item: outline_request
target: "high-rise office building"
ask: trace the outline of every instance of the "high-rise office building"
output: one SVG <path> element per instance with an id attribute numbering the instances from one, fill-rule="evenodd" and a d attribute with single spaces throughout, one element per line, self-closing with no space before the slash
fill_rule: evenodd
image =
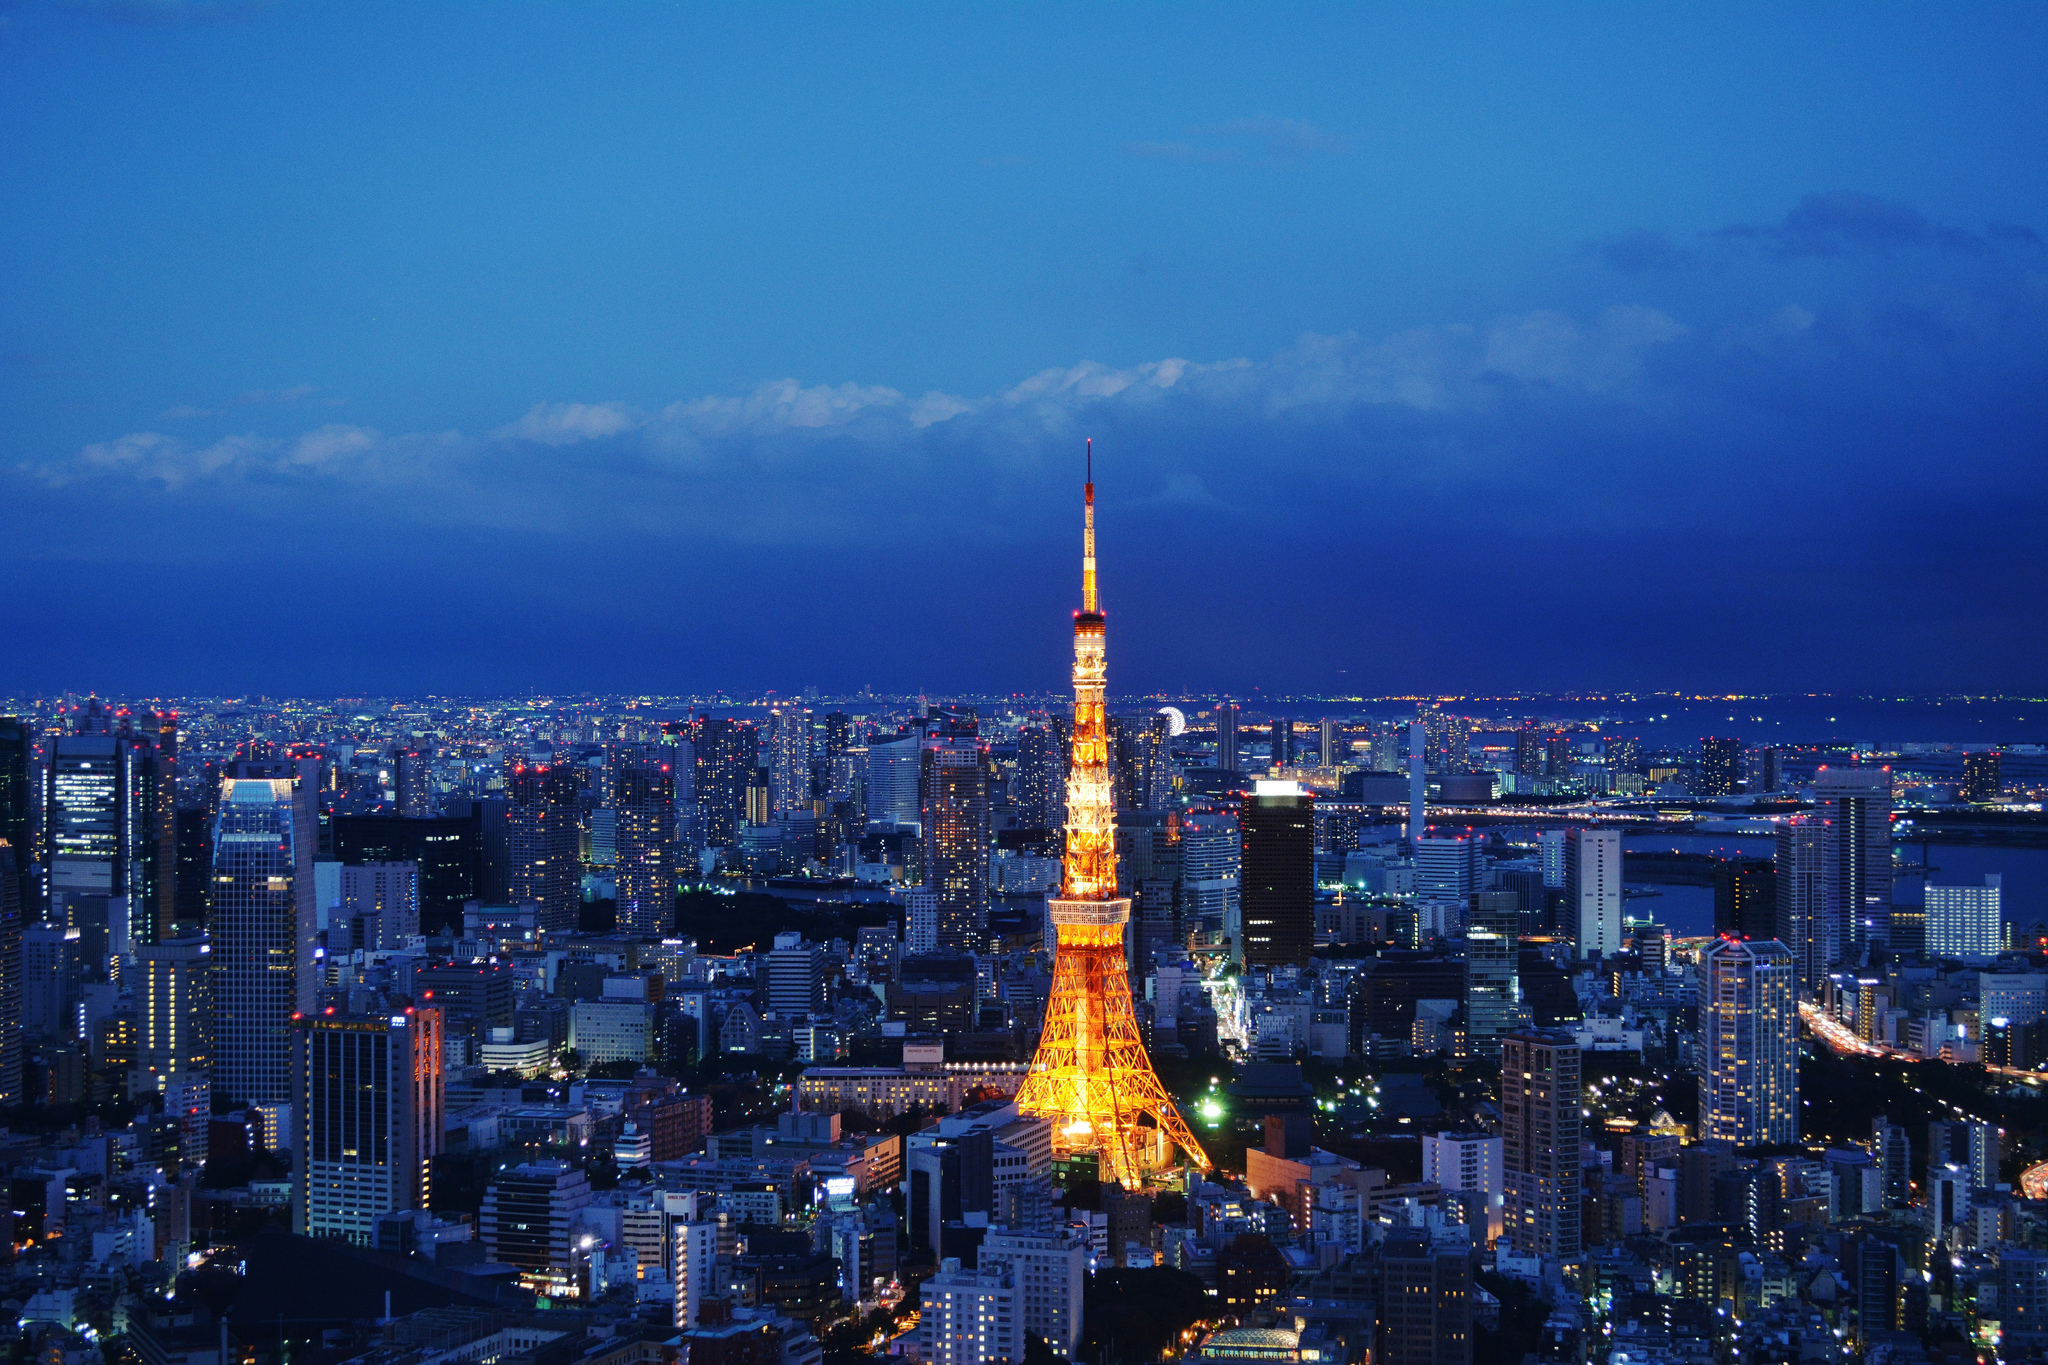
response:
<path id="1" fill-rule="evenodd" d="M 1964 753 L 1962 760 L 1962 778 L 1956 793 L 1963 800 L 1973 802 L 1987 802 L 1995 800 L 2002 788 L 2001 755 L 1997 750 Z"/>
<path id="2" fill-rule="evenodd" d="M 1239 817 L 1243 843 L 1241 886 L 1242 942 L 1232 945 L 1247 966 L 1307 966 L 1314 947 L 1314 796 L 1292 781 L 1259 780 L 1244 800 Z"/>
<path id="3" fill-rule="evenodd" d="M 74 899 L 120 900 L 117 918 L 130 925 L 134 936 L 148 942 L 156 936 L 160 881 L 169 859 L 160 842 L 175 835 L 163 822 L 162 782 L 164 774 L 153 735 L 132 731 L 127 715 L 115 721 L 96 708 L 79 719 L 80 732 L 53 740 L 45 775 L 43 834 L 50 916 L 66 920 L 65 904 Z"/>
<path id="4" fill-rule="evenodd" d="M 1114 801 L 1118 810 L 1162 810 L 1168 805 L 1172 790 L 1172 769 L 1167 717 L 1154 713 L 1140 716 L 1107 718 Z"/>
<path id="5" fill-rule="evenodd" d="M 431 1194 L 432 1160 L 442 1151 L 444 1084 L 440 1011 L 430 1008 L 404 1008 L 364 1015 L 312 1015 L 299 1020 L 295 1051 L 296 1113 L 299 1129 L 294 1160 L 294 1232 L 313 1237 L 332 1236 L 367 1245 L 373 1241 L 378 1216 L 399 1210 L 427 1208 Z"/>
<path id="6" fill-rule="evenodd" d="M 986 937 L 989 889 L 990 817 L 985 751 L 971 734 L 927 741 L 921 753 L 920 796 L 924 884 L 936 897 L 938 946 L 945 951 L 981 951 Z"/>
<path id="7" fill-rule="evenodd" d="M 1715 866 L 1714 932 L 1767 940 L 1776 937 L 1778 910 L 1775 867 L 1769 861 L 1727 858 Z"/>
<path id="8" fill-rule="evenodd" d="M 612 790 L 617 860 L 615 873 L 616 923 L 622 931 L 659 937 L 673 929 L 675 911 L 676 863 L 676 825 L 673 773 L 662 763 L 645 763 L 619 767 Z"/>
<path id="9" fill-rule="evenodd" d="M 168 940 L 136 948 L 141 1041 L 137 1089 L 165 1092 L 174 1075 L 207 1073 L 212 1063 L 213 1012 L 210 945 L 202 935 Z"/>
<path id="10" fill-rule="evenodd" d="M 1541 777 L 1544 772 L 1544 756 L 1543 733 L 1531 719 L 1524 721 L 1515 733 L 1514 771 L 1518 776 Z"/>
<path id="11" fill-rule="evenodd" d="M 1797 989 L 1793 955 L 1776 940 L 1743 940 L 1724 936 L 1711 943 L 1701 955 L 1699 998 L 1702 1067 L 1699 1082 L 1699 1130 L 1702 1140 L 1724 1140 L 1739 1146 L 1791 1143 L 1799 1138 Z"/>
<path id="12" fill-rule="evenodd" d="M 349 930 L 348 943 L 351 948 L 395 951 L 420 932 L 419 895 L 419 868 L 415 863 L 404 862 L 343 865 L 339 870 L 340 915 Z"/>
<path id="13" fill-rule="evenodd" d="M 1490 1059 L 1499 1057 L 1500 1038 L 1513 1027 L 1518 1001 L 1518 965 L 1522 915 L 1519 895 L 1513 891 L 1492 891 L 1472 895 L 1466 928 L 1466 1021 L 1472 1053 Z"/>
<path id="14" fill-rule="evenodd" d="M 1827 911 L 1827 826 L 1817 817 L 1795 817 L 1778 827 L 1774 860 L 1774 890 L 1776 901 L 1775 936 L 1792 954 L 1796 981 L 1802 996 L 1812 997 L 1825 977 L 1834 958 Z"/>
<path id="15" fill-rule="evenodd" d="M 419 867 L 419 911 L 422 928 L 428 932 L 459 930 L 463 905 L 480 897 L 482 829 L 480 814 L 473 810 L 464 814 L 421 818 L 373 815 L 333 815 L 329 821 L 333 859 L 347 865 L 414 863 Z"/>
<path id="16" fill-rule="evenodd" d="M 1742 744 L 1740 738 L 1706 737 L 1700 741 L 1701 756 L 1697 773 L 1697 795 L 1709 798 L 1729 796 L 1736 792 L 1742 773 Z"/>
<path id="17" fill-rule="evenodd" d="M 432 775 L 432 754 L 421 750 L 408 748 L 400 751 L 393 758 L 395 797 L 395 813 L 406 818 L 429 818 L 438 814 L 438 803 Z"/>
<path id="18" fill-rule="evenodd" d="M 1574 827 L 1568 834 L 1566 853 L 1566 917 L 1574 932 L 1576 954 L 1581 957 L 1619 953 L 1622 939 L 1623 858 L 1621 831 L 1617 827 Z"/>
<path id="19" fill-rule="evenodd" d="M 1331 718 L 1324 718 L 1319 723 L 1318 744 L 1319 762 L 1322 767 L 1334 767 L 1350 761 L 1350 741 L 1342 725 Z"/>
<path id="20" fill-rule="evenodd" d="M 1501 1232 L 1505 1197 L 1505 1175 L 1503 1167 L 1503 1141 L 1500 1136 L 1481 1132 L 1450 1131 L 1422 1136 L 1422 1179 L 1444 1191 L 1480 1195 L 1486 1209 L 1487 1221 L 1473 1229 L 1475 1243 L 1482 1247 Z"/>
<path id="21" fill-rule="evenodd" d="M 1477 889 L 1480 870 L 1479 840 L 1469 830 L 1457 833 L 1444 832 L 1414 840 L 1415 892 L 1417 897 L 1465 903 Z"/>
<path id="22" fill-rule="evenodd" d="M 1059 730 L 1050 724 L 1023 726 L 1018 735 L 1015 799 L 1022 825 L 1029 829 L 1056 830 L 1065 824 L 1065 783 L 1070 754 Z"/>
<path id="23" fill-rule="evenodd" d="M 0 840 L 13 848 L 19 913 L 30 920 L 40 917 L 39 888 L 33 874 L 36 854 L 31 842 L 35 826 L 33 810 L 36 799 L 32 777 L 35 743 L 34 733 L 29 723 L 15 716 L 0 715 Z"/>
<path id="24" fill-rule="evenodd" d="M 1506 1187 L 1505 1232 L 1516 1253 L 1575 1262 L 1583 1251 L 1580 1201 L 1582 1104 L 1581 1055 L 1575 1036 L 1564 1030 L 1544 1029 L 1512 1032 L 1503 1039 L 1500 1077 L 1501 1127 Z"/>
<path id="25" fill-rule="evenodd" d="M 2001 1179 L 2000 1129 L 1990 1122 L 1935 1121 L 1929 1123 L 1926 1152 L 1929 1171 L 1954 1166 L 1966 1174 L 1968 1189 L 1995 1190 Z"/>
<path id="26" fill-rule="evenodd" d="M 963 1269 L 960 1258 L 948 1257 L 941 1261 L 939 1272 L 922 1282 L 918 1355 L 929 1365 L 1021 1365 L 1026 1350 L 1019 1288 L 1011 1268 Z"/>
<path id="27" fill-rule="evenodd" d="M 1397 1228 L 1389 1232 L 1377 1253 L 1378 1329 L 1372 1358 L 1376 1365 L 1470 1365 L 1473 1360 L 1471 1254 L 1463 1245 L 1438 1245 L 1426 1228 Z"/>
<path id="28" fill-rule="evenodd" d="M 1754 794 L 1772 793 L 1782 790 L 1785 784 L 1781 751 L 1775 746 L 1767 746 L 1758 749 L 1752 753 L 1746 790 Z"/>
<path id="29" fill-rule="evenodd" d="M 1226 936 L 1234 943 L 1242 942 L 1241 877 L 1242 846 L 1238 815 L 1229 812 L 1194 811 L 1182 821 L 1181 851 L 1183 884 L 1187 915 L 1210 942 Z"/>
<path id="30" fill-rule="evenodd" d="M 705 715 L 696 722 L 693 744 L 697 799 L 701 813 L 706 848 L 722 848 L 736 846 L 745 811 L 746 793 L 757 768 L 757 740 L 755 726 L 728 718 Z"/>
<path id="31" fill-rule="evenodd" d="M 802 1017 L 819 1013 L 825 1005 L 825 953 L 820 945 L 803 943 L 800 933 L 785 933 L 776 936 L 774 947 L 766 956 L 767 1007 L 784 1018 Z"/>
<path id="32" fill-rule="evenodd" d="M 591 1190 L 585 1172 L 568 1162 L 550 1159 L 500 1170 L 488 1185 L 478 1219 L 480 1237 L 488 1260 L 517 1268 L 521 1286 L 557 1299 L 581 1297 L 577 1266 L 587 1258 L 580 1256 L 575 1231 L 576 1214 L 591 1202 Z"/>
<path id="33" fill-rule="evenodd" d="M 1238 709 L 1234 704 L 1226 702 L 1215 708 L 1217 743 L 1216 766 L 1223 771 L 1234 773 L 1239 770 L 1239 754 L 1237 728 Z"/>
<path id="34" fill-rule="evenodd" d="M 978 1264 L 984 1268 L 1008 1268 L 1020 1290 L 1023 1332 L 1044 1340 L 1058 1359 L 1071 1359 L 1079 1343 L 1083 1322 L 1083 1295 L 1089 1249 L 1086 1239 L 1073 1230 L 1033 1232 L 993 1227 L 980 1245 Z"/>
<path id="35" fill-rule="evenodd" d="M 242 1103 L 293 1102 L 291 1016 L 313 1011 L 316 988 L 314 958 L 316 927 L 313 864 L 318 835 L 317 772 L 283 763 L 241 762 L 223 782 L 213 836 L 213 876 L 209 925 L 212 965 L 214 1091 Z"/>
<path id="36" fill-rule="evenodd" d="M 22 1063 L 23 955 L 22 948 L 24 879 L 18 875 L 16 850 L 10 839 L 0 836 L 0 1106 L 10 1107 L 23 1102 Z"/>
<path id="37" fill-rule="evenodd" d="M 574 771 L 566 766 L 517 765 L 508 780 L 508 895 L 513 904 L 531 900 L 539 906 L 539 928 L 551 933 L 575 932 L 581 903 L 577 806 L 578 784 Z"/>
<path id="38" fill-rule="evenodd" d="M 1293 726 L 1290 719 L 1283 717 L 1274 717 L 1270 724 L 1268 750 L 1270 767 L 1276 769 L 1286 766 L 1293 761 Z"/>
<path id="39" fill-rule="evenodd" d="M 1870 943 L 1886 939 L 1893 880 L 1890 820 L 1892 779 L 1888 768 L 1851 768 L 1828 766 L 1818 770 L 1814 795 L 1825 823 L 1827 911 L 1836 951 L 1835 963 L 1860 964 Z"/>
<path id="40" fill-rule="evenodd" d="M 1930 882 L 1925 889 L 1926 949 L 1930 956 L 1962 959 L 1966 961 L 1989 961 L 2006 948 L 2002 912 L 2002 874 L 1985 874 L 1981 886 L 1944 885 Z"/>
<path id="41" fill-rule="evenodd" d="M 771 712 L 769 735 L 770 807 L 775 816 L 793 811 L 810 809 L 812 799 L 813 717 L 809 710 L 793 705 L 784 705 Z"/>

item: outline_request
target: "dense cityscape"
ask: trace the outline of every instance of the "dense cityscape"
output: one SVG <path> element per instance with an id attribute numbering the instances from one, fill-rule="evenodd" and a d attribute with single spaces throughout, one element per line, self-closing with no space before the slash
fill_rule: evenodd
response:
<path id="1" fill-rule="evenodd" d="M 1478 1360 L 1660 1362 L 2035 1358 L 2048 1350 L 2048 905 L 2005 903 L 2002 874 L 1945 881 L 1924 855 L 1939 842 L 2040 848 L 2048 746 L 1645 744 L 1626 718 L 1659 698 L 1608 698 L 1600 721 L 1426 698 L 1404 722 L 1309 698 L 1315 721 L 1218 697 L 1110 703 L 1089 473 L 1072 702 L 791 695 L 787 698 L 25 699 L 0 724 L 0 1048 L 18 1338 L 45 1360 L 429 1365 L 446 1360 L 794 1365 L 882 1354 L 935 1365 L 1193 1359 L 1451 1365 Z M 1711 934 L 1659 921 L 1660 883 L 1711 891 Z M 1768 839 L 1768 857 L 1656 848 L 1671 835 Z"/>
<path id="2" fill-rule="evenodd" d="M 2048 5 L 1989 0 L 1920 5 L 1143 4 L 339 4 L 332 0 L 0 0 L 0 1189 L 0 1365 L 2048 1365 L 2048 83 Z"/>

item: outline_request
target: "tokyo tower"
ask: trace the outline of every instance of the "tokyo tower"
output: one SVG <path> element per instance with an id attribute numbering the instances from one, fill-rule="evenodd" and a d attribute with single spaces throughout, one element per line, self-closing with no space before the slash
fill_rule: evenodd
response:
<path id="1" fill-rule="evenodd" d="M 1175 1144 L 1204 1169 L 1211 1165 L 1154 1072 L 1139 1036 L 1127 971 L 1124 938 L 1132 901 L 1116 896 L 1115 829 L 1105 714 L 1105 621 L 1097 594 L 1091 440 L 1084 494 L 1083 606 L 1075 615 L 1074 716 L 1067 808 L 1063 894 L 1048 901 L 1047 912 L 1057 936 L 1053 978 L 1037 1055 L 1016 1099 L 1022 1113 L 1051 1120 L 1055 1156 L 1095 1153 L 1100 1179 L 1135 1188 L 1169 1162 Z"/>

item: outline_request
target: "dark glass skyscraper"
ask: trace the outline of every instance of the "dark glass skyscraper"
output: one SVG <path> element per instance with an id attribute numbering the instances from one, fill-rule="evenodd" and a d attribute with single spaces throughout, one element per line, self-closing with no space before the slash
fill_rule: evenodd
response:
<path id="1" fill-rule="evenodd" d="M 38 908 L 32 866 L 35 854 L 30 844 L 33 826 L 32 805 L 35 799 L 31 778 L 34 736 L 29 723 L 16 716 L 0 716 L 0 838 L 15 851 L 15 873 L 18 884 L 18 911 L 32 918 Z"/>
<path id="2" fill-rule="evenodd" d="M 951 951 L 981 951 L 987 929 L 990 828 L 986 752 L 970 730 L 928 740 L 921 754 L 920 801 L 925 884 L 938 898 L 938 947 Z"/>
<path id="3" fill-rule="evenodd" d="M 578 784 L 575 772 L 566 766 L 522 765 L 515 767 L 508 783 L 507 838 L 507 891 L 513 902 L 534 901 L 539 905 L 539 927 L 548 932 L 572 932 L 577 928 L 581 897 L 577 811 Z"/>
<path id="4" fill-rule="evenodd" d="M 755 726 L 727 718 L 704 715 L 696 724 L 694 751 L 697 799 L 701 808 L 706 848 L 731 847 L 737 843 L 739 827 L 745 817 L 746 793 L 757 768 L 757 742 Z"/>
<path id="5" fill-rule="evenodd" d="M 1742 744 L 1740 739 L 1724 737 L 1706 737 L 1701 740 L 1701 757 L 1698 769 L 1698 795 L 1705 797 L 1721 797 L 1734 794 L 1742 776 Z"/>
<path id="6" fill-rule="evenodd" d="M 1816 776 L 1815 795 L 1825 822 L 1827 909 L 1836 963 L 1861 964 L 1871 941 L 1883 941 L 1888 935 L 1893 876 L 1890 828 L 1891 776 L 1888 767 L 1853 768 L 1824 766 Z"/>
<path id="7" fill-rule="evenodd" d="M 677 851 L 673 774 L 665 764 L 644 763 L 619 768 L 612 792 L 615 823 L 617 925 L 621 930 L 648 935 L 666 934 L 673 925 Z"/>
<path id="8" fill-rule="evenodd" d="M 1296 783 L 1261 780 L 1243 802 L 1240 816 L 1243 844 L 1241 875 L 1242 959 L 1247 966 L 1308 965 L 1314 945 L 1314 797 Z"/>

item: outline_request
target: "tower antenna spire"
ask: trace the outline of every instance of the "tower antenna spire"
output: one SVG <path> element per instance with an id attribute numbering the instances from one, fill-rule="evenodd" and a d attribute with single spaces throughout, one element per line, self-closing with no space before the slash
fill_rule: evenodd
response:
<path id="1" fill-rule="evenodd" d="M 1083 573 L 1083 613 L 1094 614 L 1099 612 L 1097 582 L 1094 513 L 1094 490 L 1092 476 L 1092 437 L 1086 441 L 1086 480 L 1084 484 L 1084 550 Z"/>

